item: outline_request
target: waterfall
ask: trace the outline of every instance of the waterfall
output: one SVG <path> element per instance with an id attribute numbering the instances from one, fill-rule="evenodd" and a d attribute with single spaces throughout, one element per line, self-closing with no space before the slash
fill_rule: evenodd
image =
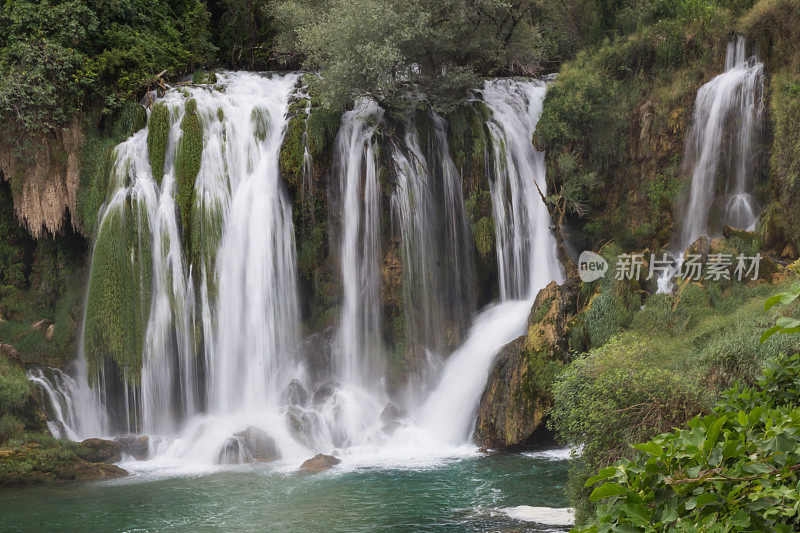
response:
<path id="1" fill-rule="evenodd" d="M 684 249 L 717 222 L 743 229 L 753 227 L 757 217 L 757 206 L 752 194 L 754 142 L 758 133 L 763 112 L 763 64 L 754 57 L 746 58 L 744 37 L 738 37 L 735 42 L 728 43 L 724 73 L 717 76 L 700 88 L 696 98 L 692 123 L 687 139 L 685 166 L 691 174 L 691 186 L 684 216 L 680 220 L 679 247 Z M 710 220 L 710 214 L 715 203 L 719 203 L 719 221 Z"/>
<path id="2" fill-rule="evenodd" d="M 383 109 L 365 99 L 343 115 L 334 143 L 328 189 L 332 247 L 336 251 L 342 291 L 341 312 L 332 342 L 315 345 L 312 336 L 301 341 L 301 321 L 292 204 L 279 171 L 279 153 L 288 122 L 289 102 L 306 96 L 298 74 L 266 76 L 250 73 L 223 73 L 215 86 L 187 86 L 168 90 L 149 115 L 148 125 L 115 148 L 107 200 L 100 215 L 87 300 L 84 369 L 75 380 L 64 374 L 29 374 L 52 403 L 52 432 L 69 438 L 137 431 L 148 434 L 155 463 L 205 465 L 255 456 L 243 447 L 249 437 L 272 442 L 282 458 L 308 457 L 309 452 L 386 447 L 392 442 L 436 452 L 469 442 L 476 407 L 491 365 L 501 347 L 523 333 L 534 296 L 549 281 L 562 279 L 548 213 L 538 191 L 546 192 L 544 155 L 533 148 L 531 138 L 540 114 L 546 85 L 536 81 L 490 80 L 480 92 L 491 114 L 485 125 L 490 137 L 487 169 L 495 224 L 501 301 L 475 315 L 475 261 L 461 177 L 450 154 L 447 120 L 429 111 L 399 123 L 397 136 L 387 132 Z M 401 255 L 403 315 L 410 378 L 407 390 L 391 398 L 387 386 L 389 355 L 383 313 L 384 237 Z M 115 305 L 131 319 L 123 354 L 97 359 L 120 344 L 103 326 Z M 410 411 L 397 431 L 381 415 L 388 402 L 401 400 Z M 152 166 L 158 132 L 163 131 L 164 174 L 155 176 Z M 304 146 L 302 195 L 311 187 L 311 155 Z M 186 190 L 187 166 L 196 174 L 190 196 Z M 323 351 L 333 345 L 331 369 Z M 89 421 L 88 408 L 103 415 Z M 191 148 L 197 161 L 186 161 Z M 119 285 L 125 290 L 104 294 Z"/>
<path id="3" fill-rule="evenodd" d="M 533 299 L 540 289 L 553 280 L 562 281 L 563 277 L 557 257 L 555 239 L 550 228 L 551 220 L 540 194 L 546 194 L 546 171 L 544 153 L 536 150 L 532 144 L 532 136 L 541 114 L 546 84 L 540 81 L 495 80 L 486 82 L 483 92 L 483 98 L 492 113 L 492 118 L 487 124 L 492 137 L 492 160 L 491 193 L 496 235 L 498 271 L 501 299 Z"/>
<path id="4" fill-rule="evenodd" d="M 763 65 L 756 56 L 746 57 L 746 39 L 739 37 L 727 45 L 725 71 L 699 88 L 695 102 L 691 125 L 687 136 L 684 163 L 685 170 L 691 177 L 687 203 L 680 207 L 676 223 L 678 229 L 671 249 L 677 264 L 659 280 L 659 291 L 671 290 L 671 280 L 679 271 L 683 260 L 682 253 L 702 234 L 719 234 L 723 224 L 740 229 L 752 230 L 758 218 L 758 205 L 752 194 L 754 174 L 755 144 L 761 129 L 763 114 Z"/>
<path id="5" fill-rule="evenodd" d="M 360 101 L 355 110 L 345 113 L 336 139 L 334 161 L 340 190 L 342 227 L 340 239 L 340 265 L 344 297 L 338 337 L 339 358 L 338 365 L 341 378 L 347 383 L 366 385 L 382 374 L 385 367 L 384 350 L 381 340 L 380 217 L 380 186 L 378 182 L 378 148 L 375 128 L 368 121 L 375 123 L 380 120 L 382 112 L 375 103 Z"/>
<path id="6" fill-rule="evenodd" d="M 418 366 L 415 370 L 423 382 L 435 372 L 429 368 L 431 359 L 440 358 L 448 347 L 447 337 L 459 339 L 468 325 L 474 310 L 474 265 L 472 241 L 464 207 L 461 178 L 450 155 L 447 140 L 447 124 L 442 117 L 434 114 L 421 120 L 430 120 L 432 132 L 425 146 L 421 144 L 419 132 L 413 121 L 408 121 L 402 144 L 394 143 L 390 149 L 397 180 L 391 199 L 393 222 L 399 228 L 403 261 L 404 306 L 407 342 L 417 351 Z"/>
<path id="7" fill-rule="evenodd" d="M 539 192 L 546 194 L 544 153 L 534 150 L 532 137 L 541 114 L 546 85 L 538 81 L 495 80 L 486 82 L 482 92 L 484 100 L 492 114 L 487 126 L 491 134 L 493 158 L 490 181 L 496 235 L 499 280 L 502 302 L 486 309 L 477 317 L 468 337 L 446 362 L 440 382 L 421 409 L 422 425 L 445 441 L 453 443 L 463 442 L 471 437 L 479 400 L 496 355 L 503 346 L 524 333 L 533 301 L 538 291 L 554 280 L 560 283 L 564 280 L 562 268 L 557 258 L 556 243 L 550 227 L 550 217 Z"/>

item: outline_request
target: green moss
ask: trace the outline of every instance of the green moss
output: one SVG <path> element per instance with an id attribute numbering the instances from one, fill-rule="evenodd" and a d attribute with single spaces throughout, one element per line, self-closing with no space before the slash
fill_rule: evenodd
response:
<path id="1" fill-rule="evenodd" d="M 157 102 L 153 107 L 150 116 L 147 141 L 149 157 L 152 175 L 155 181 L 160 185 L 163 179 L 165 159 L 170 127 L 170 121 L 169 110 L 165 104 L 161 102 Z"/>
<path id="2" fill-rule="evenodd" d="M 86 313 L 85 340 L 86 357 L 92 369 L 100 368 L 107 359 L 113 361 L 123 377 L 134 383 L 138 383 L 142 364 L 143 342 L 150 309 L 152 263 L 149 228 L 144 206 L 131 199 L 122 205 L 112 206 L 106 214 L 99 229 L 93 254 Z"/>
<path id="3" fill-rule="evenodd" d="M 203 149 L 203 133 L 200 119 L 196 112 L 196 102 L 193 98 L 186 101 L 184 116 L 181 125 L 182 135 L 178 145 L 175 162 L 175 177 L 178 188 L 178 196 L 177 201 L 184 233 L 184 243 L 188 255 L 192 256 L 191 245 L 191 231 L 192 225 L 191 216 L 194 199 L 194 184 L 200 169 Z"/>
<path id="4" fill-rule="evenodd" d="M 27 400 L 30 394 L 31 388 L 24 371 L 16 365 L 12 364 L 4 357 L 0 355 L 0 414 L 11 412 L 21 409 Z"/>
<path id="5" fill-rule="evenodd" d="M 342 113 L 338 111 L 332 111 L 328 109 L 320 107 L 312 108 L 312 110 L 308 117 L 307 122 L 308 148 L 311 155 L 315 159 L 319 158 L 332 146 L 339 128 Z"/>
<path id="6" fill-rule="evenodd" d="M 279 160 L 282 173 L 284 180 L 290 188 L 296 189 L 301 183 L 302 179 L 305 149 L 304 144 L 304 136 L 306 125 L 306 116 L 304 113 L 290 118 L 281 148 Z"/>
<path id="7" fill-rule="evenodd" d="M 269 113 L 267 109 L 255 107 L 251 113 L 251 120 L 254 130 L 254 134 L 257 139 L 263 141 L 265 140 L 269 130 Z"/>
<path id="8" fill-rule="evenodd" d="M 213 84 L 217 83 L 217 77 L 214 71 L 207 71 L 203 69 L 199 69 L 193 73 L 192 78 L 192 84 Z"/>
<path id="9" fill-rule="evenodd" d="M 490 257 L 494 250 L 495 229 L 494 225 L 494 221 L 492 217 L 482 217 L 472 226 L 472 230 L 476 248 L 480 257 L 483 259 Z"/>

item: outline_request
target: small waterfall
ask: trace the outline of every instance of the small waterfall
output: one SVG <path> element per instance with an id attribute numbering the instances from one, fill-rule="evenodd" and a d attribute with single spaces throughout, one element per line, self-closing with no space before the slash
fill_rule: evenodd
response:
<path id="1" fill-rule="evenodd" d="M 659 292 L 671 291 L 672 279 L 680 271 L 684 251 L 703 234 L 714 235 L 720 233 L 723 224 L 739 229 L 753 230 L 758 218 L 758 206 L 753 194 L 755 146 L 762 128 L 763 108 L 763 64 L 754 56 L 747 58 L 745 38 L 739 37 L 727 45 L 725 71 L 699 88 L 695 102 L 691 126 L 687 136 L 684 167 L 691 180 L 687 203 L 680 207 L 676 221 L 677 231 L 671 248 L 677 264 L 658 280 Z"/>
<path id="2" fill-rule="evenodd" d="M 687 171 L 691 172 L 691 185 L 688 202 L 680 222 L 678 246 L 682 251 L 706 231 L 718 231 L 722 223 L 742 229 L 752 228 L 757 218 L 757 205 L 752 195 L 754 145 L 759 132 L 763 113 L 763 64 L 754 56 L 747 59 L 745 38 L 739 37 L 733 42 L 728 43 L 724 73 L 717 76 L 700 88 L 696 98 L 692 123 L 687 139 L 685 164 Z M 711 218 L 713 208 L 717 208 L 716 221 Z"/>
<path id="3" fill-rule="evenodd" d="M 380 233 L 381 224 L 380 203 L 380 186 L 378 182 L 378 146 L 374 124 L 381 120 L 382 112 L 375 103 L 360 101 L 355 110 L 344 113 L 335 146 L 334 162 L 340 188 L 342 228 L 340 238 L 340 265 L 344 297 L 338 336 L 339 359 L 338 364 L 340 376 L 347 383 L 354 383 L 363 386 L 375 385 L 375 378 L 383 375 L 385 367 L 385 356 L 381 338 L 381 322 Z"/>
<path id="4" fill-rule="evenodd" d="M 555 239 L 550 228 L 551 222 L 548 211 L 539 193 L 546 194 L 544 153 L 536 151 L 532 144 L 532 136 L 541 113 L 546 84 L 536 81 L 495 80 L 486 82 L 483 91 L 483 99 L 493 115 L 487 125 L 492 136 L 493 164 L 490 180 L 496 236 L 501 303 L 487 308 L 477 317 L 468 339 L 447 359 L 439 384 L 421 409 L 422 426 L 446 442 L 459 443 L 468 440 L 472 434 L 476 410 L 495 356 L 504 345 L 525 332 L 528 316 L 537 292 L 552 281 L 563 282 L 562 268 L 557 258 Z"/>
<path id="5" fill-rule="evenodd" d="M 419 132 L 413 121 L 408 121 L 402 144 L 393 143 L 391 150 L 397 181 L 391 200 L 393 220 L 400 232 L 403 268 L 404 307 L 407 341 L 417 352 L 419 378 L 425 381 L 432 373 L 428 361 L 442 356 L 455 340 L 460 338 L 468 326 L 474 309 L 474 259 L 472 241 L 464 207 L 461 180 L 450 155 L 447 140 L 447 124 L 442 117 L 434 114 L 421 120 L 429 119 L 433 129 L 425 146 L 421 145 Z"/>
<path id="6" fill-rule="evenodd" d="M 51 434 L 59 438 L 78 440 L 107 434 L 108 424 L 104 407 L 97 396 L 89 389 L 84 370 L 78 369 L 78 376 L 74 378 L 58 369 L 46 368 L 35 368 L 27 371 L 27 377 L 39 390 L 43 395 L 45 411 L 48 419 L 47 424 Z"/>
<path id="7" fill-rule="evenodd" d="M 564 279 L 557 257 L 555 239 L 550 228 L 552 221 L 539 193 L 546 194 L 546 171 L 544 155 L 532 146 L 532 136 L 541 114 L 546 84 L 540 81 L 487 80 L 482 92 L 484 100 L 492 113 L 492 118 L 487 124 L 492 137 L 493 162 L 491 180 L 491 193 L 496 235 L 499 284 L 502 299 L 533 299 L 540 289 L 553 280 L 560 282 Z"/>

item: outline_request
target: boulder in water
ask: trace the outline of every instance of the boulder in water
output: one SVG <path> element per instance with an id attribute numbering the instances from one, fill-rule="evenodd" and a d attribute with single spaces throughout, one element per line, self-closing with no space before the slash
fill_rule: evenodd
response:
<path id="1" fill-rule="evenodd" d="M 292 405 L 305 406 L 308 400 L 308 394 L 298 379 L 292 379 L 288 386 L 284 390 L 282 394 L 283 401 L 285 405 Z"/>
<path id="2" fill-rule="evenodd" d="M 79 455 L 83 460 L 92 463 L 113 463 L 121 461 L 122 444 L 118 442 L 96 438 L 90 438 L 81 442 L 84 449 Z"/>
<path id="3" fill-rule="evenodd" d="M 269 462 L 279 459 L 280 455 L 275 442 L 265 431 L 250 425 L 243 431 L 235 434 L 224 442 L 218 454 L 217 464 L 233 464 L 257 462 Z"/>
<path id="4" fill-rule="evenodd" d="M 113 440 L 121 444 L 121 451 L 137 460 L 143 460 L 147 459 L 149 452 L 149 437 L 146 435 L 139 436 L 129 435 L 114 438 Z"/>
<path id="5" fill-rule="evenodd" d="M 332 381 L 328 381 L 317 388 L 313 396 L 312 400 L 315 405 L 319 405 L 323 404 L 327 401 L 334 396 L 340 384 Z"/>
<path id="6" fill-rule="evenodd" d="M 300 467 L 299 471 L 308 474 L 316 474 L 330 469 L 341 462 L 338 458 L 320 453 L 305 461 Z"/>
<path id="7" fill-rule="evenodd" d="M 316 412 L 303 410 L 302 408 L 295 406 L 289 406 L 286 412 L 287 426 L 293 438 L 307 447 L 314 448 L 315 442 L 315 436 L 319 433 L 320 425 L 319 419 Z"/>
<path id="8" fill-rule="evenodd" d="M 388 424 L 392 422 L 396 422 L 409 416 L 406 410 L 396 407 L 393 403 L 388 403 L 382 411 L 380 416 L 381 420 L 384 424 Z"/>
<path id="9" fill-rule="evenodd" d="M 569 277 L 563 285 L 552 282 L 539 292 L 532 308 L 528 323 L 528 334 L 518 338 L 501 349 L 490 375 L 480 401 L 474 438 L 481 447 L 502 449 L 521 445 L 530 440 L 535 430 L 541 425 L 546 411 L 552 403 L 552 398 L 546 388 L 535 386 L 539 379 L 538 368 L 551 366 L 553 362 L 567 359 L 569 351 L 567 340 L 570 321 L 576 311 L 579 288 L 576 278 Z"/>

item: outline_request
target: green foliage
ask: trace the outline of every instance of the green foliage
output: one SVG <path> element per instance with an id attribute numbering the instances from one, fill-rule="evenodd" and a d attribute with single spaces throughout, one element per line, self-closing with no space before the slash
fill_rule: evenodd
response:
<path id="1" fill-rule="evenodd" d="M 781 357 L 768 365 L 753 387 L 732 389 L 711 415 L 695 417 L 687 423 L 687 428 L 661 435 L 647 442 L 633 446 L 641 454 L 633 461 L 625 459 L 600 471 L 586 481 L 586 487 L 595 486 L 590 499 L 600 502 L 594 522 L 578 531 L 602 531 L 623 529 L 648 530 L 683 529 L 725 531 L 753 530 L 762 531 L 796 531 L 799 525 L 800 493 L 797 489 L 800 458 L 800 356 Z"/>
<path id="2" fill-rule="evenodd" d="M 163 102 L 156 102 L 152 109 L 148 125 L 148 130 L 147 143 L 152 176 L 155 181 L 160 185 L 163 179 L 165 159 L 170 128 L 170 121 L 169 110 Z"/>
<path id="3" fill-rule="evenodd" d="M 177 202 L 184 231 L 184 242 L 189 255 L 191 255 L 191 213 L 194 200 L 194 184 L 200 169 L 203 147 L 203 133 L 200 119 L 196 112 L 196 103 L 195 99 L 188 99 L 185 105 L 185 112 L 181 124 L 182 135 L 178 144 L 175 160 L 175 177 L 178 188 L 178 195 Z"/>
<path id="4" fill-rule="evenodd" d="M 254 129 L 254 134 L 257 139 L 261 141 L 265 140 L 269 130 L 269 114 L 267 109 L 256 107 L 252 110 L 250 119 Z M 187 113 L 189 112 L 187 104 Z"/>
<path id="5" fill-rule="evenodd" d="M 11 192 L 7 186 L 0 185 L 0 298 L 16 289 L 22 289 L 26 284 L 26 276 L 25 253 L 30 244 L 30 238 L 24 230 L 20 227 L 15 218 L 13 201 Z"/>
<path id="6" fill-rule="evenodd" d="M 110 193 L 111 181 L 115 159 L 115 146 L 145 126 L 147 119 L 145 110 L 138 103 L 127 101 L 115 112 L 103 115 L 99 125 L 87 124 L 84 128 L 85 139 L 82 153 L 80 183 L 77 200 L 77 215 L 86 234 L 93 235 L 99 211 Z"/>
<path id="7" fill-rule="evenodd" d="M 127 0 L 111 3 L 72 0 L 63 2 L 25 0 L 9 3 L 0 13 L 0 32 L 4 37 L 0 50 L 0 117 L 6 128 L 19 127 L 24 133 L 53 131 L 66 125 L 87 100 L 101 99 L 111 110 L 152 83 L 156 75 L 164 70 L 174 74 L 190 71 L 194 65 L 205 60 L 213 50 L 208 40 L 207 28 L 209 15 L 202 0 L 153 1 Z"/>
<path id="8" fill-rule="evenodd" d="M 776 325 L 768 329 L 763 333 L 760 339 L 762 343 L 775 334 L 793 334 L 800 333 L 800 320 L 795 318 L 782 316 L 777 319 Z M 777 294 L 772 296 L 765 301 L 764 306 L 766 312 L 777 304 L 790 305 L 800 296 L 800 282 L 796 282 L 792 286 L 789 291 Z"/>
<path id="9" fill-rule="evenodd" d="M 303 112 L 292 116 L 289 121 L 280 151 L 279 160 L 282 175 L 287 185 L 293 188 L 297 188 L 302 181 L 305 147 L 304 141 L 306 126 L 307 115 Z"/>
<path id="10" fill-rule="evenodd" d="M 796 134 L 800 129 L 800 74 L 787 69 L 775 74 L 772 79 L 771 86 L 770 113 L 773 126 L 773 137 L 770 153 L 771 190 L 774 201 L 774 213 L 769 218 L 770 222 L 782 231 L 786 239 L 800 247 L 800 222 L 795 214 L 797 203 L 800 198 L 800 137 Z"/>
<path id="11" fill-rule="evenodd" d="M 651 438 L 657 433 L 669 430 L 699 413 L 707 412 L 721 391 L 736 382 L 753 383 L 764 361 L 800 347 L 797 338 L 784 336 L 759 343 L 758 337 L 774 319 L 774 309 L 766 317 L 763 312 L 764 300 L 782 288 L 761 284 L 752 285 L 734 284 L 717 293 L 712 287 L 687 282 L 674 294 L 659 294 L 648 297 L 643 308 L 635 313 L 628 329 L 569 365 L 556 380 L 550 425 L 565 442 L 584 446 L 583 463 L 570 473 L 569 492 L 581 521 L 593 511 L 583 484 L 592 471 L 608 466 L 614 460 L 632 455 L 626 445 Z M 569 342 L 581 349 L 580 337 L 572 341 L 572 330 Z M 588 322 L 589 318 L 584 314 L 576 318 Z M 572 329 L 580 330 L 579 324 Z"/>
<path id="12" fill-rule="evenodd" d="M 10 413 L 20 410 L 27 401 L 30 395 L 31 387 L 23 370 L 10 362 L 4 357 L 0 355 L 0 415 L 4 415 Z"/>
<path id="13" fill-rule="evenodd" d="M 93 253 L 86 314 L 85 343 L 86 356 L 91 368 L 101 368 L 105 360 L 111 360 L 127 380 L 137 383 L 141 372 L 144 334 L 149 317 L 152 262 L 148 222 L 144 206 L 132 198 L 109 207 L 100 225 Z"/>
<path id="14" fill-rule="evenodd" d="M 638 288 L 638 281 L 615 280 L 613 275 L 608 275 L 598 280 L 599 289 L 592 298 L 586 311 L 583 319 L 591 346 L 596 347 L 603 345 L 622 328 L 631 323 L 635 311 L 639 306 L 642 298 L 635 292 Z M 617 257 L 620 250 L 615 246 L 611 246 L 603 250 L 602 254 L 609 264 L 609 272 L 615 272 Z"/>
<path id="15" fill-rule="evenodd" d="M 531 2 L 488 0 L 470 4 L 455 0 L 412 0 L 390 3 L 379 0 L 338 0 L 322 3 L 311 0 L 289 0 L 275 5 L 278 20 L 295 28 L 298 48 L 306 54 L 305 66 L 321 70 L 317 85 L 328 107 L 339 109 L 347 107 L 359 97 L 369 96 L 391 109 L 408 109 L 422 92 L 437 110 L 451 109 L 466 99 L 468 89 L 478 86 L 478 74 L 487 74 L 497 70 L 513 70 L 527 74 L 539 72 L 543 42 L 536 28 Z"/>

